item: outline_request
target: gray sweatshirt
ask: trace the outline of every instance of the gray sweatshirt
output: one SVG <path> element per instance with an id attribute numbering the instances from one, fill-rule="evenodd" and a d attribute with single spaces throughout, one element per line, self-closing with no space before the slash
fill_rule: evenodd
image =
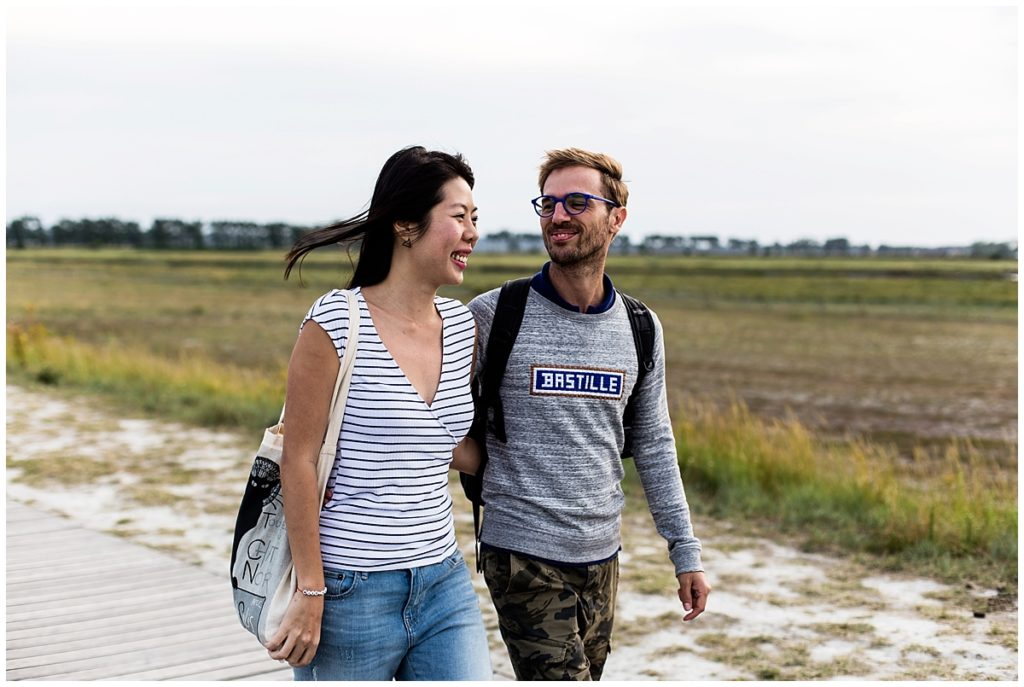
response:
<path id="1" fill-rule="evenodd" d="M 520 332 L 511 353 L 500 391 L 508 443 L 502 443 L 488 433 L 487 446 L 489 461 L 484 473 L 483 494 L 486 503 L 481 540 L 488 545 L 554 561 L 578 563 L 608 559 L 621 548 L 620 526 L 624 497 L 620 483 L 624 473 L 620 454 L 624 439 L 622 417 L 639 369 L 635 345 L 625 306 L 618 296 L 606 312 L 585 314 L 562 308 L 531 288 Z M 645 377 L 638 391 L 634 432 L 634 460 L 658 531 L 666 540 L 676 573 L 702 570 L 700 541 L 694 536 L 680 474 L 666 399 L 664 342 L 661 324 L 655 315 L 656 342 L 653 369 Z M 468 304 L 478 326 L 478 375 L 486 364 L 486 348 L 499 292 L 496 288 L 477 297 Z"/>

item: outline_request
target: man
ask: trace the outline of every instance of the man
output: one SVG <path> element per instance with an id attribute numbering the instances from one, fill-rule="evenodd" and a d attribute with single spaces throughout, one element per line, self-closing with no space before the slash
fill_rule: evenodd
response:
<path id="1" fill-rule="evenodd" d="M 550 261 L 533 277 L 523 319 L 500 386 L 507 443 L 487 435 L 488 462 L 482 481 L 486 506 L 481 537 L 481 562 L 517 679 L 600 679 L 610 645 L 618 577 L 623 468 L 620 456 L 624 440 L 623 413 L 638 373 L 637 352 L 627 312 L 604 270 L 609 247 L 625 221 L 628 192 L 619 163 L 606 155 L 573 148 L 548 152 L 539 172 L 540 197 L 533 201 Z M 634 460 L 659 533 L 666 539 L 679 584 L 678 596 L 690 621 L 704 611 L 710 589 L 702 569 L 699 541 L 693 534 L 679 470 L 666 399 L 664 345 L 660 323 L 655 319 L 654 366 L 637 389 L 633 444 Z M 468 304 L 478 323 L 480 369 L 487 367 L 486 350 L 498 296 L 498 289 L 480 295 Z"/>

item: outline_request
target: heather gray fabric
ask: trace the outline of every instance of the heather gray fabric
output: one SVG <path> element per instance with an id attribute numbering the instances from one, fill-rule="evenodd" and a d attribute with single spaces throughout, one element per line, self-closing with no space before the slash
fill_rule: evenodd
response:
<path id="1" fill-rule="evenodd" d="M 622 416 L 637 375 L 636 349 L 627 313 L 620 297 L 606 313 L 584 314 L 562 308 L 531 289 L 521 329 L 513 347 L 500 391 L 509 443 L 503 444 L 489 434 L 487 444 L 489 462 L 483 477 L 483 494 L 486 503 L 481 540 L 488 545 L 554 561 L 577 563 L 607 559 L 620 549 L 623 468 L 620 453 L 623 442 Z M 655 315 L 656 343 L 653 369 L 646 376 L 638 392 L 634 444 L 636 466 L 658 530 L 667 541 L 676 573 L 702 570 L 700 541 L 694 536 L 677 461 L 674 439 L 667 408 L 662 327 Z M 499 292 L 497 288 L 474 298 L 468 305 L 478 324 L 478 375 L 486 364 L 486 348 Z"/>

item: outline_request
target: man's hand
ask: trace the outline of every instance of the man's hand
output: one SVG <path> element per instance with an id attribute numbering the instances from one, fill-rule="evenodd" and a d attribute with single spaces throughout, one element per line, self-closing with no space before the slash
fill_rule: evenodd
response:
<path id="1" fill-rule="evenodd" d="M 703 572 L 688 572 L 677 575 L 679 585 L 678 596 L 688 614 L 684 616 L 683 620 L 688 621 L 697 617 L 705 610 L 707 599 L 711 589 Z"/>

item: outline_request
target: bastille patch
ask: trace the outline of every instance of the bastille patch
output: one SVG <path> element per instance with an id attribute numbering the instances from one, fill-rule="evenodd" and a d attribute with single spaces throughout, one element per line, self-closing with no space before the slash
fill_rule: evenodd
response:
<path id="1" fill-rule="evenodd" d="M 531 367 L 531 395 L 542 395 L 581 397 L 619 400 L 622 396 L 625 373 L 621 371 L 586 368 L 535 366 Z"/>

